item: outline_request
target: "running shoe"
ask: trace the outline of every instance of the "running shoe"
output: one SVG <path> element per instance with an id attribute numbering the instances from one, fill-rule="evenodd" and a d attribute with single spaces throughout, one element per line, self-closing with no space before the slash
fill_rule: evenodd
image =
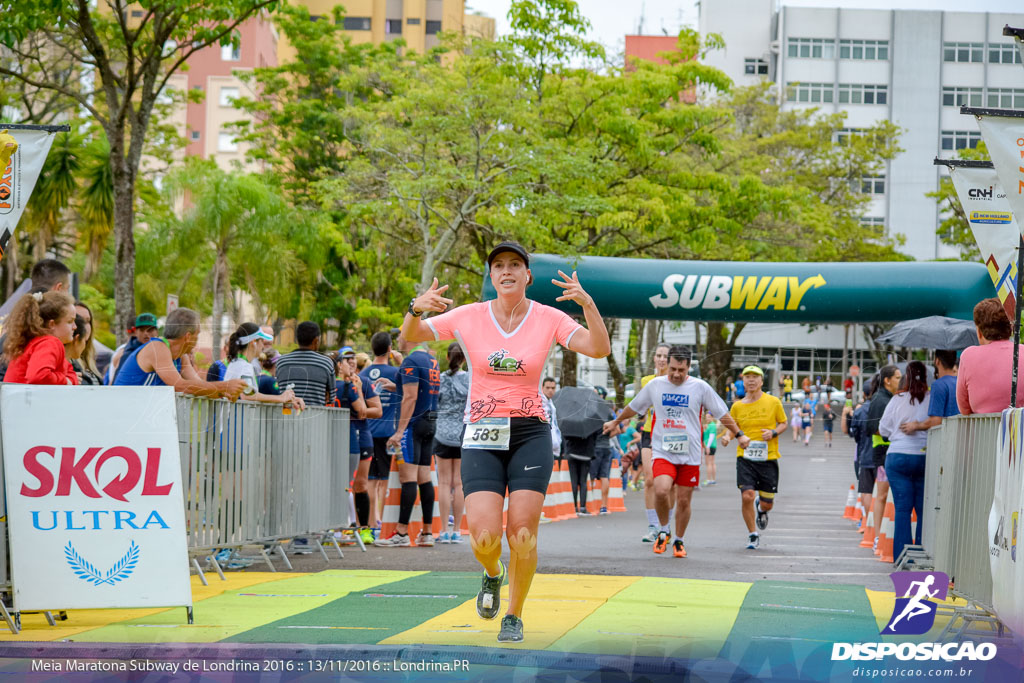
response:
<path id="1" fill-rule="evenodd" d="M 416 544 L 418 546 L 427 547 L 431 547 L 435 545 L 435 539 L 430 533 L 424 532 L 417 537 Z"/>
<path id="2" fill-rule="evenodd" d="M 308 554 L 312 554 L 312 549 L 307 538 L 294 538 L 291 545 L 291 549 L 294 553 L 303 555 Z"/>
<path id="3" fill-rule="evenodd" d="M 606 515 L 610 514 L 609 510 L 605 507 L 601 507 L 599 513 L 599 515 Z"/>
<path id="4" fill-rule="evenodd" d="M 590 516 L 591 514 L 584 508 L 579 508 L 577 511 L 577 515 L 580 516 Z"/>
<path id="5" fill-rule="evenodd" d="M 653 548 L 653 552 L 656 554 L 661 554 L 665 552 L 669 541 L 669 534 L 663 531 L 659 533 Z"/>
<path id="6" fill-rule="evenodd" d="M 384 539 L 379 539 L 374 542 L 374 545 L 378 547 L 408 547 L 412 545 L 408 535 L 395 533 L 391 537 Z"/>
<path id="7" fill-rule="evenodd" d="M 500 595 L 501 587 L 505 577 L 506 572 L 504 564 L 499 559 L 500 572 L 498 577 L 489 577 L 486 571 L 483 572 L 482 586 L 477 596 L 476 607 L 477 613 L 481 618 L 489 620 L 494 619 L 497 615 L 500 609 Z"/>
<path id="8" fill-rule="evenodd" d="M 642 542 L 648 543 L 652 543 L 656 541 L 658 536 L 658 532 L 657 528 L 653 525 L 649 525 L 648 529 L 647 534 L 642 537 Z"/>
<path id="9" fill-rule="evenodd" d="M 750 533 L 748 543 L 745 549 L 757 549 L 759 545 L 759 534 L 755 533 Z"/>
<path id="10" fill-rule="evenodd" d="M 553 520 L 542 513 L 540 517 L 539 522 L 540 524 L 544 524 L 551 523 Z"/>
<path id="11" fill-rule="evenodd" d="M 437 542 L 443 544 L 450 544 L 450 536 L 448 532 L 443 532 L 438 536 Z"/>
<path id="12" fill-rule="evenodd" d="M 765 530 L 768 525 L 768 512 L 760 509 L 760 501 L 758 501 L 756 507 L 757 514 L 756 519 L 756 525 L 759 530 Z"/>
<path id="13" fill-rule="evenodd" d="M 450 536 L 450 543 L 455 544 L 461 544 L 462 540 L 461 534 L 457 532 L 453 532 Z"/>
<path id="14" fill-rule="evenodd" d="M 363 528 L 365 529 L 361 529 L 359 533 L 364 545 L 371 544 L 375 541 L 374 535 L 372 530 L 368 528 Z"/>
<path id="15" fill-rule="evenodd" d="M 497 642 L 520 642 L 524 640 L 523 631 L 523 623 L 521 619 L 514 615 L 508 614 L 501 620 L 501 628 L 497 638 Z"/>
<path id="16" fill-rule="evenodd" d="M 687 557 L 684 545 L 682 541 L 677 539 L 673 543 L 673 556 L 677 558 L 683 558 Z"/>

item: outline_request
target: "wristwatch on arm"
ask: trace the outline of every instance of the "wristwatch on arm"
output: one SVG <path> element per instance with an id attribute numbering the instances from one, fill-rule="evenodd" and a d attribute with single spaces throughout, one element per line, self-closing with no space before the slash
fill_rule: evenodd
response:
<path id="1" fill-rule="evenodd" d="M 416 300 L 414 297 L 410 302 L 408 308 L 408 314 L 414 317 L 419 317 L 423 315 L 424 311 L 417 311 L 414 307 Z"/>

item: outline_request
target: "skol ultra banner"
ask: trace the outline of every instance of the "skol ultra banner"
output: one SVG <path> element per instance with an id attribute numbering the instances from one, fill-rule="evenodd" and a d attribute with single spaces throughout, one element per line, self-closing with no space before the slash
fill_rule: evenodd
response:
<path id="1" fill-rule="evenodd" d="M 1015 314 L 1015 305 L 1017 248 L 1020 237 L 1008 200 L 994 168 L 951 166 L 950 174 L 960 202 L 1000 300 L 1011 320 Z"/>
<path id="2" fill-rule="evenodd" d="M 993 585 L 993 606 L 1001 621 L 1015 633 L 1024 633 L 1024 549 L 1021 545 L 1021 516 L 1024 506 L 1024 409 L 1005 409 L 1002 414 L 998 444 L 994 497 L 989 519 L 990 561 Z"/>
<path id="3" fill-rule="evenodd" d="M 38 178 L 44 162 L 52 144 L 55 132 L 62 127 L 28 127 L 22 128 L 0 124 L 0 258 L 5 252 Z"/>
<path id="4" fill-rule="evenodd" d="M 177 426 L 173 390 L 169 387 L 58 387 L 4 384 L 0 390 L 0 412 L 14 604 L 16 610 L 54 610 L 77 608 L 191 606 L 191 599 Z"/>

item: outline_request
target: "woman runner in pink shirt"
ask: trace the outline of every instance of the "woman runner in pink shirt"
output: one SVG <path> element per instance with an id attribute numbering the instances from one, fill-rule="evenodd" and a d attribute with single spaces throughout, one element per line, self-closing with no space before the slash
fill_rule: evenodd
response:
<path id="1" fill-rule="evenodd" d="M 506 532 L 510 550 L 509 575 L 509 605 L 498 636 L 499 643 L 523 641 L 522 609 L 537 566 L 537 531 L 553 463 L 550 426 L 546 421 L 540 390 L 543 367 L 555 343 L 594 358 L 606 357 L 610 351 L 609 335 L 594 301 L 583 289 L 575 272 L 570 277 L 559 270 L 560 279 L 551 282 L 564 290 L 558 301 L 573 301 L 582 307 L 587 324 L 586 329 L 559 310 L 527 299 L 526 290 L 533 280 L 526 250 L 516 242 L 503 242 L 493 249 L 487 259 L 491 281 L 498 294 L 496 300 L 465 305 L 428 320 L 419 320 L 424 312 L 443 312 L 452 301 L 442 296 L 448 285 L 439 287 L 436 278 L 430 288 L 411 303 L 401 332 L 408 341 L 456 339 L 465 351 L 470 374 L 470 390 L 466 408 L 461 470 L 473 553 L 485 570 L 476 605 L 479 617 L 493 620 L 499 612 L 501 587 L 506 571 L 501 559 L 502 513 L 506 488 L 509 493 Z"/>

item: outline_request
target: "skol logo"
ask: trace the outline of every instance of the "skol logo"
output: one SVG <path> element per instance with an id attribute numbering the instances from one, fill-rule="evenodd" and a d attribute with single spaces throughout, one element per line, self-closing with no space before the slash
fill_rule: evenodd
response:
<path id="1" fill-rule="evenodd" d="M 0 215 L 8 214 L 13 210 L 14 190 L 14 173 L 15 157 L 12 156 L 0 175 Z"/>
<path id="2" fill-rule="evenodd" d="M 86 449 L 79 455 L 74 447 L 63 447 L 59 449 L 51 446 L 41 445 L 29 449 L 23 456 L 23 465 L 27 473 L 38 481 L 36 487 L 23 482 L 20 492 L 23 497 L 40 498 L 52 494 L 57 497 L 70 496 L 73 485 L 88 498 L 102 498 L 100 491 L 119 501 L 127 502 L 126 495 L 133 492 L 141 481 L 141 496 L 168 496 L 173 484 L 158 484 L 161 452 L 159 448 L 148 448 L 145 463 L 133 449 L 123 446 L 116 446 L 108 448 L 95 447 Z M 120 460 L 122 466 L 113 468 L 121 474 L 113 478 L 104 486 L 100 486 L 100 472 L 104 465 L 111 460 Z M 49 467 L 58 463 L 56 478 Z"/>
<path id="3" fill-rule="evenodd" d="M 666 277 L 663 282 L 663 294 L 650 297 L 651 305 L 656 308 L 669 308 L 677 305 L 685 309 L 723 309 L 727 307 L 732 309 L 792 311 L 799 310 L 804 295 L 812 288 L 816 289 L 828 284 L 821 274 L 800 281 L 799 277 L 773 276 L 722 276 L 673 274 Z"/>

